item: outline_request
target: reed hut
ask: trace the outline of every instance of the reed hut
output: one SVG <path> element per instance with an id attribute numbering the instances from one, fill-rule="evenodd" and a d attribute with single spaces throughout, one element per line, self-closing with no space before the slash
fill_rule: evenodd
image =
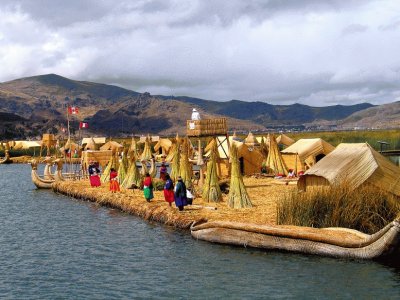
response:
<path id="1" fill-rule="evenodd" d="M 342 143 L 334 150 L 308 170 L 300 178 L 298 182 L 298 189 L 305 191 L 315 188 L 334 186 L 338 186 L 344 184 L 352 189 L 356 189 L 363 185 L 370 185 L 399 197 L 400 195 L 400 168 L 376 151 L 367 143 Z"/>
<path id="2" fill-rule="evenodd" d="M 13 146 L 13 150 L 27 150 L 33 148 L 40 148 L 41 146 L 42 145 L 38 142 L 34 141 L 16 141 L 16 143 L 14 147 Z"/>
<path id="3" fill-rule="evenodd" d="M 335 149 L 335 147 L 320 138 L 315 138 L 313 139 L 301 139 L 285 149 L 281 151 L 282 157 L 283 160 L 287 169 L 292 169 L 297 173 L 301 171 L 305 171 L 313 165 Z"/>
<path id="4" fill-rule="evenodd" d="M 90 138 L 87 142 L 85 146 L 84 145 L 84 150 L 98 150 L 99 148 L 96 143 L 94 139 L 92 138 Z"/>
<path id="5" fill-rule="evenodd" d="M 101 146 L 103 146 L 106 142 L 106 137 L 85 137 L 87 138 L 83 138 L 82 141 L 81 145 L 85 147 L 83 148 L 86 150 L 99 150 Z"/>
<path id="6" fill-rule="evenodd" d="M 110 140 L 102 146 L 101 145 L 100 150 L 110 150 L 118 152 L 122 152 L 124 147 L 120 144 L 114 141 Z"/>
<path id="7" fill-rule="evenodd" d="M 166 138 L 162 138 L 155 144 L 154 149 L 160 155 L 166 158 L 172 146 L 172 142 L 170 139 Z"/>
<path id="8" fill-rule="evenodd" d="M 266 165 L 268 169 L 268 171 L 275 175 L 281 174 L 283 175 L 287 175 L 287 170 L 284 163 L 275 138 L 273 134 L 269 134 L 269 147 L 268 155 L 266 161 Z"/>
<path id="9" fill-rule="evenodd" d="M 228 206 L 232 208 L 244 208 L 253 207 L 251 202 L 244 184 L 240 169 L 239 156 L 237 147 L 234 142 L 231 146 L 230 158 L 231 162 L 231 176 L 229 192 L 228 199 Z"/>
<path id="10" fill-rule="evenodd" d="M 112 155 L 112 150 L 88 150 L 82 152 L 82 158 L 81 156 L 82 164 L 82 168 L 85 174 L 86 174 L 90 161 L 98 162 L 102 169 L 106 169 L 105 168 L 111 159 Z"/>
<path id="11" fill-rule="evenodd" d="M 284 145 L 286 147 L 290 146 L 295 143 L 295 140 L 294 140 L 286 135 L 284 134 L 280 134 L 276 139 L 277 144 L 280 145 Z"/>

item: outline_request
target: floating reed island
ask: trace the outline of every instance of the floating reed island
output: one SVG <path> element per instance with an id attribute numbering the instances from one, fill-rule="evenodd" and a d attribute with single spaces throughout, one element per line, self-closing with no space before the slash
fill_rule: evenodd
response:
<path id="1" fill-rule="evenodd" d="M 296 142 L 282 135 L 277 138 L 273 135 L 257 137 L 250 133 L 245 140 L 227 134 L 225 119 L 193 120 L 187 122 L 187 136 L 169 140 L 156 137 L 144 136 L 137 142 L 133 138 L 130 146 L 108 142 L 106 149 L 88 150 L 82 153 L 82 174 L 72 180 L 58 180 L 56 176 L 50 186 L 55 192 L 121 210 L 151 221 L 190 230 L 193 237 L 210 242 L 337 257 L 370 259 L 399 254 L 400 242 L 400 169 L 367 144 L 342 144 L 336 147 L 320 139 L 302 139 Z M 186 206 L 182 212 L 164 202 L 163 181 L 157 177 L 156 157 L 169 164 L 171 178 L 175 180 L 179 176 L 196 196 L 193 205 Z M 86 177 L 89 160 L 97 160 L 102 168 L 102 187 L 91 187 Z M 145 173 L 149 173 L 156 188 L 152 202 L 146 202 L 140 187 Z M 122 189 L 120 193 L 109 192 L 109 173 L 111 168 L 118 169 Z M 137 165 L 139 161 L 142 166 L 139 172 Z M 157 154 L 153 152 L 155 148 L 159 149 Z"/>

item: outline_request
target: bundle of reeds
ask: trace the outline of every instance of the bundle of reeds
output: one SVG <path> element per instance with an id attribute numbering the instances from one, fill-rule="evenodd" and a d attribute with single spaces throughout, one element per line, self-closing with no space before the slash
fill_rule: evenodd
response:
<path id="1" fill-rule="evenodd" d="M 267 159 L 269 151 L 268 152 L 268 147 L 265 142 L 264 137 L 261 138 L 260 147 L 260 151 L 262 155 L 263 155 L 265 159 Z"/>
<path id="2" fill-rule="evenodd" d="M 131 153 L 128 170 L 126 176 L 121 185 L 124 188 L 129 188 L 133 185 L 137 187 L 140 187 L 142 182 L 142 178 L 137 167 L 136 163 L 136 159 L 135 154 Z"/>
<path id="3" fill-rule="evenodd" d="M 189 146 L 190 146 L 188 138 L 187 138 L 182 141 L 180 154 L 179 167 L 179 176 L 181 176 L 184 183 L 185 183 L 186 187 L 190 189 L 192 185 L 192 166 L 190 162 L 189 161 Z"/>
<path id="4" fill-rule="evenodd" d="M 280 152 L 274 135 L 273 134 L 269 134 L 269 144 L 268 155 L 266 160 L 266 164 L 269 169 L 272 170 L 275 175 L 277 174 L 281 174 L 285 175 L 288 173 L 284 163 Z"/>
<path id="5" fill-rule="evenodd" d="M 128 149 L 128 154 L 131 155 L 132 155 L 133 152 L 133 155 L 136 159 L 138 156 L 137 145 L 136 141 L 132 136 L 132 138 L 129 150 Z"/>
<path id="6" fill-rule="evenodd" d="M 147 136 L 146 138 L 143 152 L 140 158 L 145 161 L 149 160 L 153 157 L 152 156 L 150 141 L 150 136 Z"/>
<path id="7" fill-rule="evenodd" d="M 175 142 L 175 147 L 173 148 L 171 164 L 171 171 L 170 176 L 173 181 L 176 181 L 179 175 L 180 153 L 180 147 L 179 142 Z"/>
<path id="8" fill-rule="evenodd" d="M 109 181 L 110 174 L 111 168 L 117 169 L 117 163 L 116 152 L 114 151 L 109 162 L 106 167 L 103 171 L 101 177 L 101 182 L 104 183 L 108 181 Z"/>
<path id="9" fill-rule="evenodd" d="M 238 155 L 238 151 L 237 146 L 233 143 L 230 150 L 231 170 L 231 176 L 229 193 L 228 198 L 228 205 L 232 208 L 244 208 L 253 207 L 251 202 L 244 184 L 242 176 L 240 170 Z"/>
<path id="10" fill-rule="evenodd" d="M 118 173 L 119 183 L 121 184 L 124 180 L 126 177 L 129 164 L 127 156 L 127 151 L 128 150 L 124 149 L 120 163 L 118 169 Z"/>
<path id="11" fill-rule="evenodd" d="M 213 202 L 220 202 L 222 199 L 222 195 L 218 181 L 216 160 L 217 158 L 217 147 L 215 143 L 211 149 L 210 158 L 207 164 L 207 173 L 205 182 L 203 186 L 203 190 L 202 197 L 204 201 Z"/>
<path id="12" fill-rule="evenodd" d="M 277 215 L 277 223 L 313 227 L 342 227 L 355 229 L 367 233 L 375 233 L 396 217 L 400 212 L 400 204 L 397 198 L 393 195 L 387 194 L 373 186 L 365 185 L 361 186 L 355 190 L 346 183 L 340 185 L 327 189 L 320 188 L 309 191 L 303 193 L 293 192 L 284 195 L 278 204 Z"/>

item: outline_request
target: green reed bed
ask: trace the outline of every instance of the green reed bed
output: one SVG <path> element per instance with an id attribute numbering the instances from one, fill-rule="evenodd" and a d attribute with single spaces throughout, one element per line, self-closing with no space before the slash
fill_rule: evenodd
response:
<path id="1" fill-rule="evenodd" d="M 400 200 L 391 195 L 386 194 L 380 191 L 376 187 L 370 186 L 363 186 L 353 190 L 345 185 L 332 188 L 319 189 L 302 193 L 295 191 L 285 194 L 277 206 L 277 224 L 293 225 L 315 227 L 319 228 L 326 227 L 342 227 L 355 229 L 370 234 L 376 232 L 385 226 L 388 222 L 393 221 L 400 212 Z"/>

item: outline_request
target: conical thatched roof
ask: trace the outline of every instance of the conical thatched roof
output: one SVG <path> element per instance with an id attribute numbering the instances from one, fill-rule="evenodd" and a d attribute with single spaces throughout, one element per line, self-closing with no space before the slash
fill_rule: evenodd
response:
<path id="1" fill-rule="evenodd" d="M 254 135 L 250 132 L 249 133 L 244 142 L 246 145 L 250 146 L 254 146 L 259 144 Z"/>
<path id="2" fill-rule="evenodd" d="M 207 172 L 205 184 L 203 186 L 203 190 L 202 197 L 204 201 L 213 202 L 220 202 L 222 199 L 222 194 L 218 182 L 217 169 L 217 165 L 216 161 L 217 157 L 217 148 L 215 143 L 211 149 L 210 158 L 207 164 Z"/>
<path id="3" fill-rule="evenodd" d="M 276 139 L 276 142 L 279 144 L 286 145 L 284 146 L 289 146 L 295 143 L 295 140 L 294 140 L 286 135 L 284 134 L 279 135 Z"/>
<path id="4" fill-rule="evenodd" d="M 59 149 L 62 151 L 69 150 L 74 151 L 79 149 L 79 145 L 78 144 L 73 142 L 73 141 L 70 140 L 72 139 L 68 139 L 64 146 Z"/>

